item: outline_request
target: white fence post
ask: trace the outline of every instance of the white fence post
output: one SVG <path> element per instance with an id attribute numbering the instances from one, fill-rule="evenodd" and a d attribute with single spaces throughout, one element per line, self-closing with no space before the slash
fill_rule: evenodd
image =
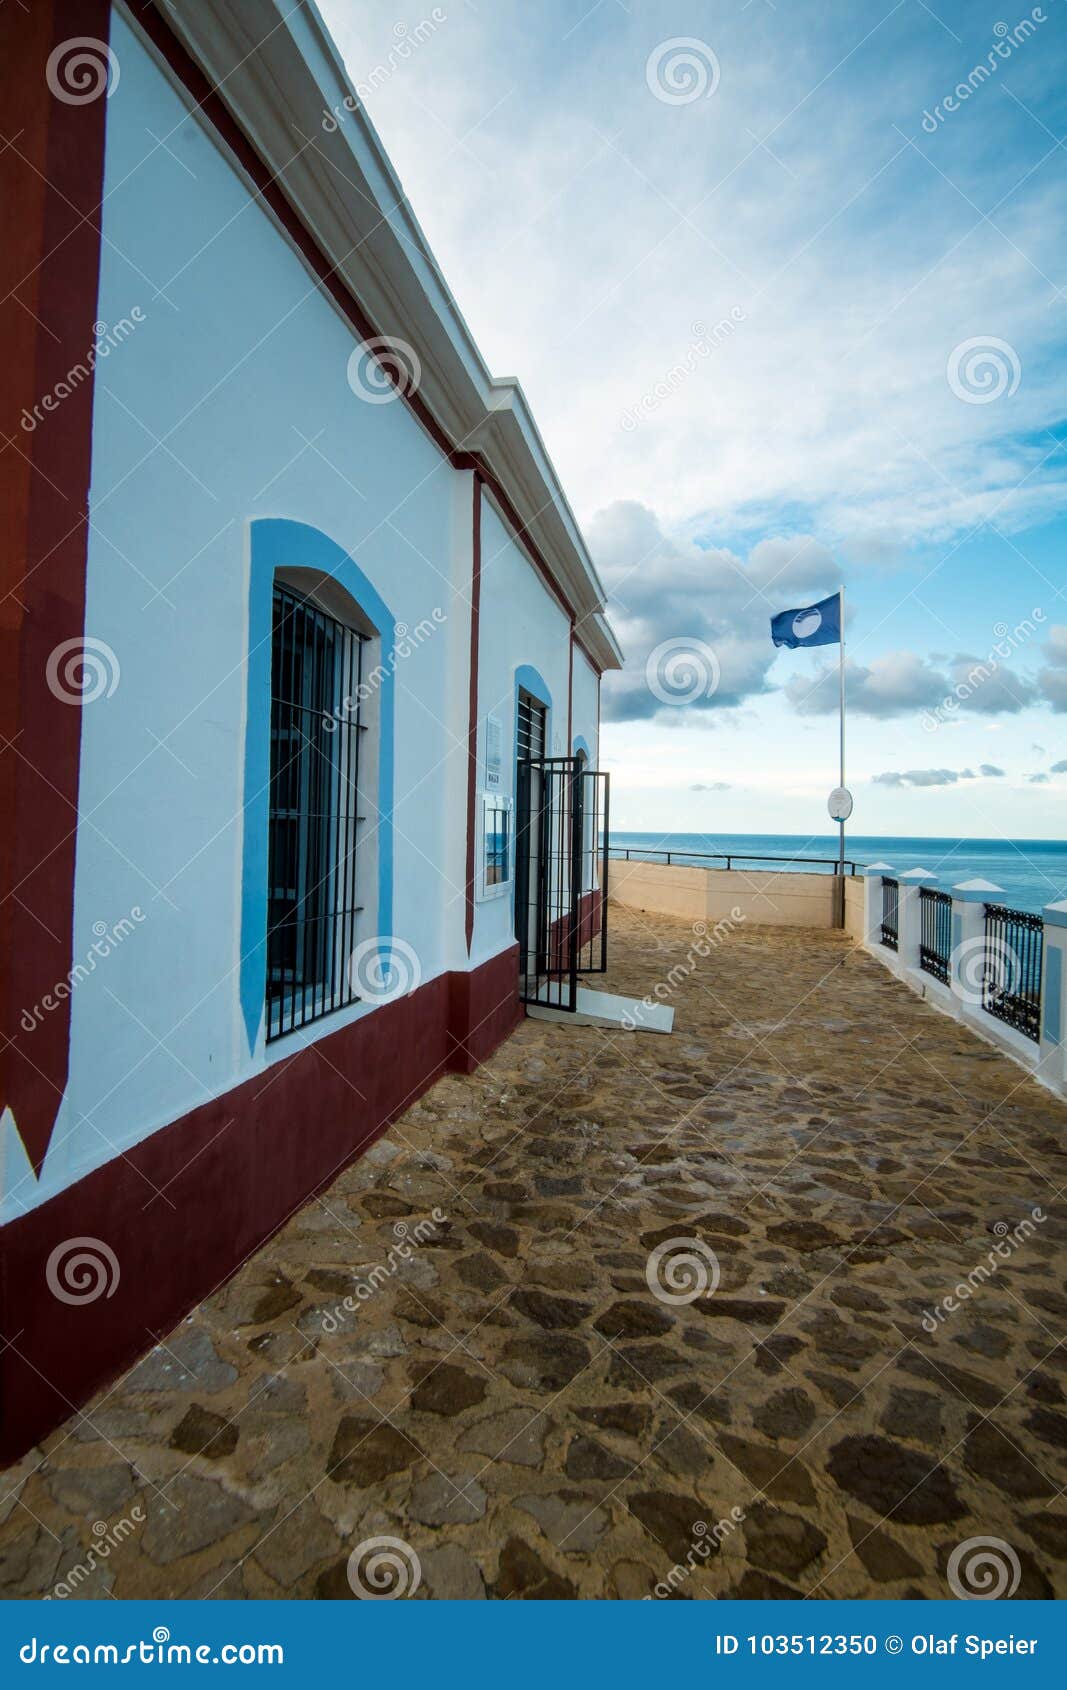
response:
<path id="1" fill-rule="evenodd" d="M 919 890 L 921 885 L 935 881 L 936 877 L 933 872 L 921 867 L 916 867 L 897 876 L 899 888 L 898 909 L 898 959 L 901 972 L 920 971 L 920 905 Z"/>
<path id="2" fill-rule="evenodd" d="M 883 903 L 882 883 L 885 876 L 895 879 L 895 872 L 889 863 L 877 862 L 861 867 L 860 873 L 864 881 L 864 913 L 863 942 L 867 947 L 876 946 L 886 953 L 882 960 L 889 960 L 893 954 L 888 947 L 881 946 L 881 930 Z"/>
<path id="3" fill-rule="evenodd" d="M 1063 1095 L 1067 1096 L 1067 899 L 1044 906 L 1041 1024 L 1038 1069 L 1044 1081 Z"/>

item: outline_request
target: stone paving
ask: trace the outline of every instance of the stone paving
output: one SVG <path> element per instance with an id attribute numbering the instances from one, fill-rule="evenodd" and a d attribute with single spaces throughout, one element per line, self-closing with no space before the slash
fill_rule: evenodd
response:
<path id="1" fill-rule="evenodd" d="M 610 989 L 642 995 L 672 974 L 677 1029 L 671 1038 L 526 1022 L 475 1077 L 446 1079 L 135 1369 L 6 1475 L 0 1508 L 0 1591 L 5 1595 L 352 1598 L 353 1584 L 435 1598 L 943 1597 L 978 1585 L 1030 1597 L 1067 1596 L 1067 1438 L 1065 1316 L 1067 1110 L 981 1041 L 938 1015 L 839 935 L 742 927 L 698 957 L 687 923 L 612 910 Z"/>

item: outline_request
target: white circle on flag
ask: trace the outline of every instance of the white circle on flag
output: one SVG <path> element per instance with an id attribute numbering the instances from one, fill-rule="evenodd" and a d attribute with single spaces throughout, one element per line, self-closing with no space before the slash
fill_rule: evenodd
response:
<path id="1" fill-rule="evenodd" d="M 822 613 L 816 606 L 796 614 L 792 626 L 794 636 L 799 640 L 807 639 L 815 634 L 822 624 Z"/>
<path id="2" fill-rule="evenodd" d="M 846 787 L 838 787 L 833 790 L 829 796 L 827 806 L 831 819 L 841 822 L 849 818 L 853 809 L 853 798 L 851 793 Z"/>

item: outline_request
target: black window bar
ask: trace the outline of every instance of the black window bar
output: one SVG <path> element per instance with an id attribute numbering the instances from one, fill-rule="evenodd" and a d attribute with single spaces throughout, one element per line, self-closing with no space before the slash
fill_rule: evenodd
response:
<path id="1" fill-rule="evenodd" d="M 899 884 L 896 879 L 883 877 L 882 888 L 881 944 L 897 952 L 899 945 L 899 927 L 898 920 L 899 898 Z"/>
<path id="2" fill-rule="evenodd" d="M 359 719 L 364 637 L 285 585 L 275 584 L 273 599 L 267 949 L 267 1038 L 269 1042 L 358 1000 L 349 969 L 360 905 L 356 904 L 356 835 L 360 740 L 365 728 Z"/>
<path id="3" fill-rule="evenodd" d="M 943 983 L 948 984 L 951 952 L 951 928 L 952 908 L 950 895 L 929 887 L 920 887 L 920 967 Z"/>
<path id="4" fill-rule="evenodd" d="M 988 904 L 985 908 L 985 964 L 982 977 L 982 1008 L 1036 1042 L 1040 1039 L 1041 984 L 1044 922 L 1040 915 Z"/>

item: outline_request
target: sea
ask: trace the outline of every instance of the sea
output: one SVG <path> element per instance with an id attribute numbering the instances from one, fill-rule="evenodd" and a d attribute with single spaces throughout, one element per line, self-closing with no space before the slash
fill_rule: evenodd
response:
<path id="1" fill-rule="evenodd" d="M 959 839 L 846 835 L 846 862 L 858 865 L 883 861 L 902 871 L 919 866 L 931 870 L 943 887 L 980 876 L 1003 889 L 1003 902 L 1010 907 L 1039 912 L 1046 903 L 1067 899 L 1067 841 Z M 669 850 L 672 861 L 691 866 L 726 867 L 724 862 L 704 862 L 702 854 L 731 855 L 737 867 L 830 873 L 838 851 L 837 833 L 824 835 L 627 832 L 612 830 L 610 841 L 612 851 L 628 849 L 634 854 L 660 862 Z M 772 860 L 784 857 L 792 859 L 788 864 Z"/>

